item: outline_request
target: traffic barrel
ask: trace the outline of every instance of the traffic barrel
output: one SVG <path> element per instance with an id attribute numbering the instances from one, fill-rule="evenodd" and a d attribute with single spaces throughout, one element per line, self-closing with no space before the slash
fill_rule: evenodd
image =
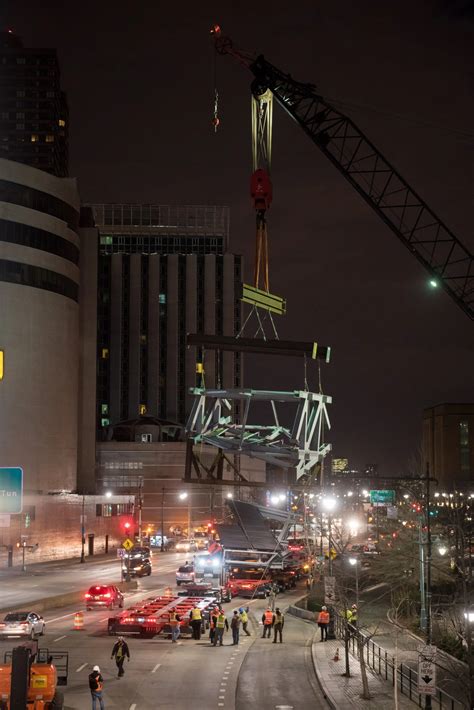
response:
<path id="1" fill-rule="evenodd" d="M 171 587 L 166 587 L 164 594 L 165 597 L 170 597 L 174 596 L 173 591 Z"/>
<path id="2" fill-rule="evenodd" d="M 76 612 L 74 616 L 74 630 L 83 630 L 84 628 L 84 616 L 83 612 Z"/>

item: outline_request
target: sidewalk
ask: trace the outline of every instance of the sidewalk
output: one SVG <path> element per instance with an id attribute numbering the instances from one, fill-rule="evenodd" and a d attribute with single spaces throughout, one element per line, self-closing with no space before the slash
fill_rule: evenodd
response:
<path id="1" fill-rule="evenodd" d="M 350 655 L 350 668 L 351 678 L 343 677 L 345 670 L 344 645 L 342 641 L 338 639 L 320 643 L 318 633 L 312 645 L 312 655 L 314 667 L 318 680 L 329 703 L 334 710 L 345 710 L 354 709 L 375 710 L 395 708 L 394 689 L 390 682 L 373 673 L 370 668 L 366 668 L 370 692 L 372 696 L 371 700 L 361 699 L 362 683 L 359 661 Z M 417 704 L 398 692 L 398 707 L 402 710 L 413 710 Z M 339 661 L 333 661 L 337 649 L 339 649 Z"/>

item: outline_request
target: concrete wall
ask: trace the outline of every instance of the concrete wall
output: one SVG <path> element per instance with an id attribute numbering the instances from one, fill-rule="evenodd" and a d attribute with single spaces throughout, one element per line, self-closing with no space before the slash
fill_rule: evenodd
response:
<path id="1" fill-rule="evenodd" d="M 45 212 L 10 203 L 0 202 L 0 218 L 6 223 L 15 223 L 15 228 L 31 232 L 31 228 L 41 230 L 44 237 L 41 247 L 35 248 L 20 242 L 21 235 L 17 230 L 14 240 L 0 238 L 0 258 L 15 268 L 26 269 L 15 282 L 0 279 L 1 324 L 0 333 L 0 348 L 4 351 L 5 373 L 0 385 L 0 466 L 21 466 L 24 470 L 24 487 L 26 491 L 74 490 L 76 486 L 78 407 L 79 304 L 74 298 L 49 290 L 38 281 L 36 287 L 22 282 L 27 269 L 32 266 L 38 276 L 46 268 L 53 278 L 75 284 L 79 284 L 79 268 L 74 262 L 55 253 L 51 243 L 79 247 L 79 237 L 62 220 Z M 25 188 L 29 187 L 56 198 L 77 211 L 80 204 L 75 181 L 52 176 L 30 167 L 1 159 L 0 164 L 0 178 Z"/>
<path id="2" fill-rule="evenodd" d="M 81 555 L 81 530 L 82 496 L 71 494 L 62 495 L 25 495 L 22 514 L 10 516 L 10 527 L 0 527 L 0 565 L 5 567 L 7 556 L 6 546 L 13 545 L 14 551 L 14 565 L 21 564 L 22 549 L 16 549 L 16 543 L 23 538 L 30 545 L 39 547 L 34 551 L 26 550 L 26 563 L 32 563 L 50 560 L 77 557 Z M 109 535 L 109 551 L 112 555 L 123 539 L 123 531 L 121 527 L 125 518 L 132 520 L 132 515 L 105 517 L 96 515 L 96 505 L 118 503 L 127 504 L 134 499 L 129 496 L 116 496 L 109 499 L 102 496 L 86 496 L 84 508 L 85 512 L 85 554 L 88 555 L 88 541 L 90 535 L 94 535 L 94 553 L 100 554 L 105 552 L 105 537 Z"/>

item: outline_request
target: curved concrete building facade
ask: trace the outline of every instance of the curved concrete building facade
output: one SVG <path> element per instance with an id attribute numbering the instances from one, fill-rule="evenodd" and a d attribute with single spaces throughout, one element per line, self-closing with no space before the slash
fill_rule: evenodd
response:
<path id="1" fill-rule="evenodd" d="M 21 466 L 24 471 L 24 489 L 28 492 L 70 491 L 76 489 L 77 463 L 79 336 L 79 242 L 78 229 L 80 201 L 75 180 L 57 177 L 23 164 L 0 159 L 0 349 L 4 354 L 4 375 L 0 383 L 0 466 Z"/>

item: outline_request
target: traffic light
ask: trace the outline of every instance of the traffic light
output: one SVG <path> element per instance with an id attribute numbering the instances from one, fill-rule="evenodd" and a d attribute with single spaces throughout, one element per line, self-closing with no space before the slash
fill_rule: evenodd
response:
<path id="1" fill-rule="evenodd" d="M 125 521 L 123 525 L 125 533 L 128 534 L 129 534 L 131 528 L 131 524 L 129 521 Z"/>

